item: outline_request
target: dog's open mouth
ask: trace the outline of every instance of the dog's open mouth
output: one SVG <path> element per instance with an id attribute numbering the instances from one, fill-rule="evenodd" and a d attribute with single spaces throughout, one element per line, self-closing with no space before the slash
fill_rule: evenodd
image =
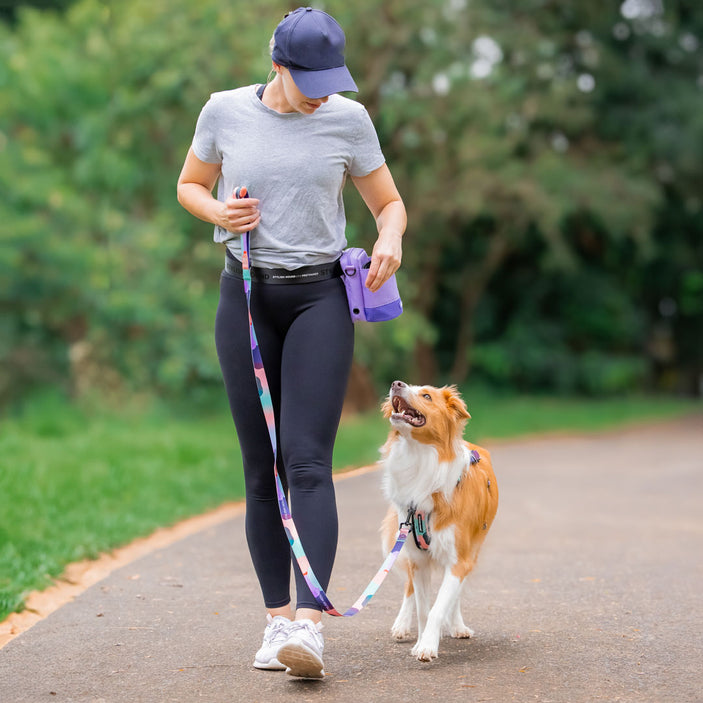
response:
<path id="1" fill-rule="evenodd" d="M 415 427 L 422 427 L 426 422 L 426 417 L 412 407 L 400 396 L 398 394 L 391 399 L 392 406 L 395 412 L 391 415 L 391 419 L 397 420 L 401 420 Z"/>

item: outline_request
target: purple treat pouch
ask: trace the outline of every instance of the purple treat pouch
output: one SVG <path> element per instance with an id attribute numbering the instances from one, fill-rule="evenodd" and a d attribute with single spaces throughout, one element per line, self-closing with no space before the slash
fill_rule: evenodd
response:
<path id="1" fill-rule="evenodd" d="M 349 248 L 343 251 L 340 261 L 343 275 L 342 277 L 346 290 L 351 317 L 354 322 L 361 320 L 372 322 L 388 321 L 397 317 L 403 312 L 402 303 L 394 274 L 375 294 L 366 288 L 365 283 L 370 267 L 371 259 L 363 248 Z"/>

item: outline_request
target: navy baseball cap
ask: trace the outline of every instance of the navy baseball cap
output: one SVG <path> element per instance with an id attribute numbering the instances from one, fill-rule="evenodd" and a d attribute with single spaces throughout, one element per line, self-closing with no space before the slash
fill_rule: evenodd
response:
<path id="1" fill-rule="evenodd" d="M 275 63 L 288 68 L 297 87 L 306 97 L 316 99 L 344 91 L 358 92 L 358 88 L 344 62 L 345 34 L 335 19 L 323 11 L 307 7 L 300 7 L 284 17 L 274 32 L 274 47 L 271 58 Z"/>

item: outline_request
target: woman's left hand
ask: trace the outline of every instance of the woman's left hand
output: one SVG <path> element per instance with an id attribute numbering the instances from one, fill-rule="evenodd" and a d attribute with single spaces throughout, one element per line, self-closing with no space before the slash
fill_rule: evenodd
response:
<path id="1" fill-rule="evenodd" d="M 382 230 L 373 248 L 369 273 L 366 280 L 366 287 L 372 292 L 376 292 L 400 267 L 402 256 L 402 233 L 390 230 Z"/>

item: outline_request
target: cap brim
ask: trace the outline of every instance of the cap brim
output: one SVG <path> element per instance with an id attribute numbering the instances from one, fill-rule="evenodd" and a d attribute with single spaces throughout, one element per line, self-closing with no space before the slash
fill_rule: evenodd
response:
<path id="1" fill-rule="evenodd" d="M 322 98 L 336 93 L 348 91 L 358 92 L 358 88 L 346 66 L 344 65 L 339 67 L 319 70 L 303 70 L 295 68 L 289 68 L 290 73 L 297 87 L 306 97 L 314 99 Z"/>

